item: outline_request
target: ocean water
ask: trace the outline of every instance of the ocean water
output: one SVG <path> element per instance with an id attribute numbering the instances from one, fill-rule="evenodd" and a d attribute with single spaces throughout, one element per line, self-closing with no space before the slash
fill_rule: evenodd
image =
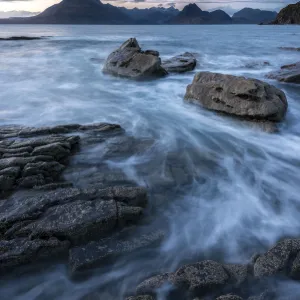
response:
<path id="1" fill-rule="evenodd" d="M 13 124 L 36 126 L 70 123 L 110 122 L 120 124 L 128 134 L 138 139 L 150 139 L 155 142 L 143 153 L 105 162 L 112 169 L 122 170 L 129 180 L 148 187 L 150 192 L 148 214 L 152 216 L 148 226 L 164 228 L 168 233 L 160 246 L 133 256 L 122 257 L 110 266 L 97 269 L 92 276 L 79 281 L 69 279 L 67 266 L 62 263 L 41 267 L 33 273 L 0 279 L 0 299 L 36 300 L 64 299 L 77 300 L 94 291 L 102 299 L 121 299 L 149 274 L 175 270 L 184 263 L 204 259 L 215 259 L 223 262 L 242 263 L 248 262 L 252 254 L 268 249 L 278 240 L 285 237 L 300 237 L 300 86 L 279 83 L 265 78 L 267 73 L 278 69 L 283 65 L 300 61 L 300 52 L 284 51 L 278 47 L 299 47 L 300 28 L 296 26 L 266 26 L 246 25 L 226 26 L 94 26 L 0 25 L 0 37 L 16 36 L 48 36 L 45 40 L 0 42 L 0 125 Z M 184 103 L 183 98 L 186 88 L 197 71 L 209 71 L 251 77 L 267 81 L 285 91 L 289 104 L 288 112 L 278 134 L 268 134 L 250 127 L 243 122 L 219 115 L 196 106 Z M 104 75 L 102 69 L 105 58 L 129 37 L 136 37 L 143 49 L 157 49 L 163 59 L 188 51 L 196 54 L 199 63 L 195 71 L 146 82 L 136 82 Z M 164 167 L 169 160 L 174 165 L 179 164 L 184 171 L 176 186 L 163 188 L 159 181 L 166 178 Z M 293 282 L 276 282 L 281 294 L 297 300 L 300 296 L 300 286 Z M 101 147 L 95 147 L 89 152 L 90 168 L 101 158 Z M 163 290 L 160 299 L 164 299 Z"/>

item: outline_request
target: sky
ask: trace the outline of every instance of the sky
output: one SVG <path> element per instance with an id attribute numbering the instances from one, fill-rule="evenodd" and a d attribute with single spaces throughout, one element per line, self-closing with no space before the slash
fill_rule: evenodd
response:
<path id="1" fill-rule="evenodd" d="M 228 12 L 238 10 L 245 7 L 257 8 L 271 10 L 278 10 L 288 4 L 298 2 L 299 0 L 295 1 L 291 0 L 224 0 L 186 0 L 171 0 L 167 1 L 157 0 L 113 0 L 109 1 L 101 1 L 104 3 L 109 3 L 116 6 L 124 6 L 128 8 L 136 7 L 141 8 L 163 5 L 163 6 L 168 7 L 173 4 L 176 8 L 181 9 L 190 2 L 195 3 L 203 10 L 223 9 Z M 8 17 L 16 15 L 31 14 L 28 12 L 39 12 L 56 3 L 60 2 L 60 0 L 0 0 L 0 17 Z"/>

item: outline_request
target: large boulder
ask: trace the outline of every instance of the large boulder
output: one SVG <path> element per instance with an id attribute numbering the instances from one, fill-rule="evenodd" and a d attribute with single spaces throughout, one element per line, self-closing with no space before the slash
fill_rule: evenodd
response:
<path id="1" fill-rule="evenodd" d="M 208 109 L 228 114 L 243 118 L 255 120 L 282 121 L 286 113 L 288 104 L 285 94 L 280 90 L 264 82 L 254 79 L 247 79 L 247 78 L 208 72 L 201 72 L 196 74 L 192 83 L 187 88 L 185 96 L 185 100 L 189 102 L 194 102 Z"/>
<path id="2" fill-rule="evenodd" d="M 162 63 L 163 68 L 168 72 L 181 73 L 194 70 L 196 66 L 197 62 L 197 61 L 194 55 L 190 53 L 186 52 L 186 53 L 181 54 L 166 60 Z"/>
<path id="3" fill-rule="evenodd" d="M 275 72 L 273 72 L 267 75 L 267 77 L 271 79 L 275 79 L 281 82 L 291 83 L 300 84 L 300 62 L 298 62 L 294 64 L 286 65 L 282 66 L 280 70 Z"/>
<path id="4" fill-rule="evenodd" d="M 167 75 L 167 71 L 161 66 L 161 60 L 159 57 L 159 53 L 156 51 L 146 50 L 148 51 L 142 51 L 136 39 L 135 38 L 131 38 L 124 43 L 115 51 L 110 54 L 107 59 L 104 66 L 103 71 L 110 74 L 117 76 L 130 78 L 135 79 L 142 79 L 152 77 L 159 77 Z"/>

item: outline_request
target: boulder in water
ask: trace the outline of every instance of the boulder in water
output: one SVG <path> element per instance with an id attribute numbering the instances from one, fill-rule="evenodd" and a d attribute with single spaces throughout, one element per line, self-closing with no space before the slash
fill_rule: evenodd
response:
<path id="1" fill-rule="evenodd" d="M 117 50 L 110 54 L 105 63 L 103 70 L 105 72 L 117 76 L 130 78 L 135 79 L 142 79 L 154 77 L 161 77 L 167 75 L 167 71 L 161 66 L 161 60 L 157 51 L 149 50 L 143 52 L 135 38 L 131 38 L 121 45 Z"/>
<path id="2" fill-rule="evenodd" d="M 167 60 L 163 61 L 162 65 L 164 69 L 168 72 L 181 73 L 194 70 L 195 66 L 196 68 L 197 61 L 194 55 L 190 53 L 187 52 L 180 55 L 171 58 Z"/>
<path id="3" fill-rule="evenodd" d="M 185 96 L 186 101 L 200 104 L 205 108 L 219 112 L 228 114 L 247 119 L 255 120 L 281 121 L 285 116 L 288 105 L 285 94 L 279 89 L 264 82 L 254 79 L 248 79 L 248 78 L 209 72 L 201 72 L 196 74 L 192 83 L 187 88 Z"/>
<path id="4" fill-rule="evenodd" d="M 267 77 L 271 79 L 275 79 L 281 82 L 292 83 L 300 84 L 300 62 L 298 62 L 294 64 L 286 65 L 282 66 L 280 70 L 279 71 L 268 74 Z"/>

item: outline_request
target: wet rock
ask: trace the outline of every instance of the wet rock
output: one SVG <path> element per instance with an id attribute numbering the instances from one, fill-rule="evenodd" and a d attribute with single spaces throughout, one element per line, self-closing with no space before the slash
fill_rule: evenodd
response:
<path id="1" fill-rule="evenodd" d="M 56 247 L 60 249 L 61 244 L 53 241 L 57 241 L 74 246 L 111 235 L 117 230 L 134 223 L 139 220 L 143 210 L 141 207 L 129 204 L 145 204 L 145 190 L 141 188 L 126 188 L 118 187 L 106 189 L 99 189 L 95 186 L 89 189 L 63 188 L 34 196 L 25 197 L 21 195 L 14 196 L 0 203 L 0 235 L 2 239 L 3 245 L 11 245 L 15 242 L 21 243 L 19 252 L 12 252 L 13 247 L 0 247 L 2 251 L 2 257 L 7 257 L 15 256 L 15 262 L 11 267 L 31 261 L 36 261 L 31 249 L 36 249 L 37 245 L 41 245 L 44 258 L 54 252 Z M 158 237 L 159 233 L 143 237 L 138 240 L 133 240 L 134 244 L 123 241 L 116 241 L 109 243 L 109 239 L 103 239 L 102 245 L 109 251 L 114 250 L 116 254 L 140 248 L 148 245 Z M 112 253 L 106 253 L 101 255 L 109 257 Z M 26 259 L 21 258 L 23 252 Z M 49 252 L 46 251 L 49 242 Z"/>
<path id="2" fill-rule="evenodd" d="M 166 285 L 172 285 L 172 274 L 170 273 L 167 273 L 163 274 L 159 274 L 161 275 L 154 276 L 144 281 L 140 284 L 138 286 L 136 290 L 136 293 L 139 294 L 155 294 L 156 290 Z"/>
<path id="3" fill-rule="evenodd" d="M 38 40 L 46 38 L 44 37 L 35 37 L 19 36 L 11 36 L 13 37 L 4 38 L 0 38 L 0 41 L 21 41 L 34 40 Z"/>
<path id="4" fill-rule="evenodd" d="M 83 201 L 79 200 L 74 202 L 48 208 L 44 215 L 37 220 L 24 227 L 15 233 L 16 236 L 29 236 L 32 238 L 43 238 L 56 237 L 70 241 L 74 244 L 84 241 L 90 240 L 94 237 L 102 237 L 113 231 L 118 226 L 119 219 L 133 222 L 139 218 L 142 212 L 142 208 L 128 207 L 125 209 L 114 201 L 103 201 L 99 200 L 89 201 Z"/>
<path id="5" fill-rule="evenodd" d="M 17 238 L 10 240 L 0 240 L 0 268 L 1 272 L 10 270 L 17 266 L 32 262 L 33 261 L 38 261 L 48 257 L 52 257 L 66 253 L 67 253 L 69 246 L 69 241 L 59 241 L 58 239 L 54 238 L 47 240 L 43 240 L 39 239 L 31 240 L 24 238 Z"/>
<path id="6" fill-rule="evenodd" d="M 43 186 L 57 182 L 61 179 L 60 177 L 68 164 L 68 160 L 78 147 L 80 141 L 80 137 L 75 135 L 71 136 L 59 135 L 74 132 L 87 132 L 101 135 L 104 138 L 103 134 L 109 133 L 121 130 L 120 126 L 115 124 L 100 123 L 85 125 L 73 124 L 50 127 L 36 128 L 17 126 L 4 126 L 0 127 L 0 139 L 3 139 L 0 144 L 0 192 L 13 190 L 19 188 L 30 188 Z M 10 138 L 9 141 L 4 139 Z M 18 139 L 10 139 L 15 137 Z"/>
<path id="7" fill-rule="evenodd" d="M 290 276 L 298 276 L 298 270 L 296 266 L 298 265 L 298 260 L 295 261 L 294 270 L 293 267 L 293 262 L 300 250 L 300 239 L 287 239 L 280 242 L 264 254 L 259 256 L 256 260 L 254 264 L 254 276 L 259 278 L 278 274 L 282 274 Z M 292 265 L 292 270 L 290 270 L 290 265 Z"/>
<path id="8" fill-rule="evenodd" d="M 180 268 L 174 273 L 167 273 L 155 276 L 148 279 L 139 284 L 136 290 L 137 294 L 147 294 L 154 295 L 158 289 L 165 286 L 170 288 L 170 292 L 179 293 L 177 292 L 184 293 L 181 295 L 198 296 L 203 296 L 212 292 L 219 292 L 226 288 L 238 288 L 248 281 L 248 265 L 235 265 L 227 264 L 223 265 L 214 261 L 207 260 L 198 263 L 186 265 Z"/>
<path id="9" fill-rule="evenodd" d="M 271 65 L 270 62 L 266 61 L 255 61 L 247 63 L 244 67 L 248 68 L 249 69 L 259 69 L 263 67 L 266 67 Z"/>
<path id="10" fill-rule="evenodd" d="M 131 253 L 131 252 L 150 247 L 162 241 L 164 235 L 164 231 L 156 231 L 144 235 L 132 238 L 124 239 L 118 239 L 118 237 L 114 237 L 101 240 L 98 242 L 92 242 L 84 246 L 80 247 L 72 248 L 70 251 L 69 260 L 69 264 L 71 272 L 73 273 L 97 267 L 100 264 L 108 260 L 116 257 L 120 255 Z"/>
<path id="11" fill-rule="evenodd" d="M 244 299 L 236 295 L 230 294 L 222 296 L 221 296 L 215 299 L 218 300 L 242 300 Z"/>
<path id="12" fill-rule="evenodd" d="M 171 58 L 162 62 L 162 67 L 168 72 L 182 73 L 185 72 L 194 70 L 196 66 L 197 62 L 197 61 L 194 55 L 188 52 L 179 55 Z"/>
<path id="13" fill-rule="evenodd" d="M 239 286 L 246 282 L 249 274 L 248 265 L 240 265 L 230 264 L 227 264 L 223 265 L 223 267 L 227 272 L 229 275 L 233 284 Z"/>
<path id="14" fill-rule="evenodd" d="M 274 72 L 273 72 L 267 75 L 267 78 L 274 79 L 275 79 L 281 82 L 291 83 L 300 84 L 300 62 L 297 62 L 297 63 L 289 65 L 282 66 L 280 71 Z"/>
<path id="15" fill-rule="evenodd" d="M 142 296 L 130 297 L 126 298 L 126 300 L 154 300 L 154 298 L 152 296 L 148 295 L 140 295 Z"/>
<path id="16" fill-rule="evenodd" d="M 159 77 L 164 76 L 167 74 L 166 70 L 162 68 L 160 58 L 156 55 L 159 53 L 151 51 L 147 51 L 143 52 L 135 38 L 131 38 L 121 45 L 117 50 L 110 54 L 105 63 L 103 70 L 105 72 L 117 76 L 130 78 L 135 79 L 141 79 L 151 77 Z"/>
<path id="17" fill-rule="evenodd" d="M 198 295 L 202 295 L 210 291 L 212 291 L 222 287 L 231 279 L 221 264 L 213 261 L 204 261 L 198 263 L 184 266 L 176 271 L 172 277 L 172 281 L 174 285 L 178 287 L 183 288 L 193 294 Z"/>
<path id="18" fill-rule="evenodd" d="M 278 48 L 282 50 L 293 51 L 300 51 L 300 46 L 299 48 L 295 47 L 280 47 Z"/>
<path id="19" fill-rule="evenodd" d="M 195 75 L 195 76 L 192 84 L 187 87 L 185 98 L 186 101 L 199 104 L 208 109 L 228 114 L 242 118 L 249 119 L 275 121 L 281 121 L 285 116 L 288 104 L 285 94 L 280 90 L 264 82 L 254 79 L 247 79 L 243 77 L 206 72 L 201 72 Z"/>

